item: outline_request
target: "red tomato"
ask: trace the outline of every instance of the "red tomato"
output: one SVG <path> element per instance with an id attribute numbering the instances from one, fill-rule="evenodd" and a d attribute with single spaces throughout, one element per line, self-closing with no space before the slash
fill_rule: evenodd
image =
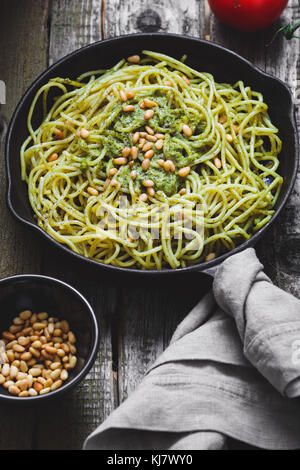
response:
<path id="1" fill-rule="evenodd" d="M 271 24 L 280 16 L 287 4 L 289 0 L 208 0 L 210 6 L 214 14 L 224 23 L 234 28 L 244 31 L 254 31 L 265 28 Z"/>

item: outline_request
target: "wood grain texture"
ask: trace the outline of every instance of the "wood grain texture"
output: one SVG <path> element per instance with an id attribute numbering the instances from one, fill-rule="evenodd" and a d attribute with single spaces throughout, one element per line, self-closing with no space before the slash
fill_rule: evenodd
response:
<path id="1" fill-rule="evenodd" d="M 25 0 L 21 2 L 14 0 L 2 0 L 1 5 L 1 16 L 0 39 L 1 52 L 0 57 L 0 79 L 6 82 L 6 104 L 0 107 L 0 119 L 3 129 L 5 130 L 17 103 L 28 86 L 45 69 L 47 62 L 47 36 L 48 2 L 40 0 Z M 0 166 L 0 212 L 1 216 L 0 233 L 1 260 L 0 267 L 0 277 L 27 272 L 39 272 L 41 250 L 38 243 L 33 243 L 32 233 L 26 230 L 13 220 L 6 206 L 5 190 L 6 182 L 4 164 L 4 135 L 2 135 Z M 30 449 L 33 444 L 33 432 L 36 415 L 36 410 L 26 407 L 20 412 L 17 407 L 13 407 L 0 403 L 1 424 L 0 429 L 0 449 Z M 38 48 L 31 45 L 39 44 Z"/>
<path id="2" fill-rule="evenodd" d="M 166 282 L 159 285 L 152 284 L 144 286 L 136 285 L 133 281 L 129 289 L 127 285 L 122 289 L 121 302 L 118 306 L 119 324 L 118 332 L 115 334 L 118 345 L 118 383 L 119 399 L 121 403 L 138 384 L 148 368 L 165 348 L 180 319 L 182 319 L 199 297 L 199 291 L 188 289 L 188 294 L 183 292 Z M 195 0 L 187 2 L 180 2 L 172 0 L 158 1 L 140 1 L 107 0 L 104 21 L 104 30 L 107 37 L 138 32 L 170 32 L 205 37 L 205 19 L 204 2 Z"/>
<path id="3" fill-rule="evenodd" d="M 101 0 L 55 0 L 52 2 L 51 15 L 50 42 L 49 47 L 49 64 L 51 64 L 74 50 L 91 43 L 102 39 L 101 24 L 101 14 L 102 4 Z"/>
<path id="4" fill-rule="evenodd" d="M 106 0 L 106 9 L 105 14 L 104 29 L 106 37 L 112 37 L 124 34 L 143 32 L 165 32 L 178 33 L 197 36 L 204 36 L 204 31 L 205 17 L 203 0 L 191 0 L 183 2 L 176 0 Z"/>

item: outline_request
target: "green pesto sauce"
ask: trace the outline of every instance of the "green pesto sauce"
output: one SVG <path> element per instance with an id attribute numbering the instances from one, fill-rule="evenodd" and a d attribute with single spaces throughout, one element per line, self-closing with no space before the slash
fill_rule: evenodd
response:
<path id="1" fill-rule="evenodd" d="M 120 182 L 120 189 L 125 192 L 129 192 L 129 183 L 133 181 L 135 191 L 142 192 L 143 188 L 142 183 L 145 179 L 151 179 L 155 184 L 155 191 L 162 191 L 169 197 L 177 193 L 184 181 L 174 173 L 165 171 L 162 167 L 156 168 L 152 165 L 159 158 L 173 161 L 177 170 L 186 166 L 192 166 L 199 155 L 196 148 L 189 146 L 188 154 L 183 145 L 188 143 L 188 139 L 180 132 L 181 124 L 186 123 L 193 129 L 193 135 L 201 134 L 205 128 L 205 124 L 196 115 L 186 116 L 183 109 L 175 107 L 170 108 L 167 97 L 163 96 L 160 92 L 155 91 L 147 94 L 159 104 L 154 109 L 154 116 L 148 121 L 144 120 L 145 109 L 139 108 L 143 98 L 128 100 L 125 105 L 132 104 L 136 107 L 133 112 L 122 112 L 122 104 L 118 104 L 120 111 L 110 126 L 101 136 L 101 144 L 98 150 L 91 150 L 83 138 L 78 140 L 79 146 L 84 152 L 81 164 L 82 171 L 86 171 L 88 160 L 98 155 L 105 148 L 105 156 L 98 165 L 97 170 L 99 177 L 107 178 L 107 167 L 113 167 L 112 159 L 122 156 L 123 147 L 133 147 L 132 138 L 135 131 L 145 131 L 145 125 L 150 126 L 154 131 L 165 135 L 164 146 L 162 150 L 157 150 L 153 142 L 154 155 L 151 161 L 151 165 L 147 171 L 142 170 L 141 165 L 143 155 L 139 148 L 138 158 L 131 169 L 128 164 L 120 167 L 114 178 Z M 130 174 L 132 170 L 137 170 L 137 176 L 135 180 L 131 179 Z"/>

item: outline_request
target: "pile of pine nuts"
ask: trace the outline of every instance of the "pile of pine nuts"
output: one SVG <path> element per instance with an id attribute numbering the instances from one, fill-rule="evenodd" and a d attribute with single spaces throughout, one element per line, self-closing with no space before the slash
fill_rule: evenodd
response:
<path id="1" fill-rule="evenodd" d="M 5 351 L 1 349 L 0 366 L 0 384 L 4 387 L 13 395 L 21 397 L 30 397 L 46 394 L 59 388 L 67 380 L 69 375 L 68 371 L 76 366 L 77 361 L 75 344 L 76 339 L 66 320 L 60 321 L 54 317 L 49 317 L 48 313 L 44 312 L 36 314 L 26 309 L 13 319 L 13 323 L 8 330 L 2 333 L 2 341 L 5 345 Z"/>

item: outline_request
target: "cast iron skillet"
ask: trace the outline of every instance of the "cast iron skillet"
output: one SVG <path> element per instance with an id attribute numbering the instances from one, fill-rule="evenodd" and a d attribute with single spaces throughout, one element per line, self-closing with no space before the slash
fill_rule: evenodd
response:
<path id="1" fill-rule="evenodd" d="M 163 275 L 181 273 L 188 271 L 202 271 L 212 268 L 231 255 L 255 244 L 274 221 L 287 201 L 294 185 L 298 164 L 299 145 L 292 96 L 288 87 L 281 81 L 265 73 L 240 56 L 217 44 L 190 37 L 171 34 L 155 33 L 127 35 L 94 43 L 75 51 L 57 62 L 44 72 L 29 88 L 17 106 L 9 126 L 6 142 L 6 165 L 8 182 L 7 193 L 7 204 L 13 216 L 22 223 L 40 233 L 60 249 L 85 262 L 116 273 L 138 273 L 142 275 Z M 57 242 L 37 226 L 29 203 L 26 184 L 21 181 L 19 152 L 21 145 L 28 134 L 26 122 L 30 105 L 38 89 L 52 78 L 58 76 L 74 78 L 86 71 L 102 68 L 109 68 L 122 58 L 133 54 L 140 53 L 144 49 L 158 51 L 178 58 L 187 53 L 187 64 L 195 69 L 212 73 L 217 81 L 234 83 L 239 80 L 243 80 L 246 84 L 263 93 L 265 101 L 269 106 L 269 110 L 272 121 L 280 129 L 280 136 L 283 141 L 283 149 L 280 155 L 280 173 L 284 178 L 284 182 L 274 215 L 270 221 L 250 239 L 231 251 L 212 261 L 198 264 L 187 268 L 145 271 L 128 268 L 122 268 L 106 265 L 89 259 L 75 253 L 65 246 Z M 38 127 L 42 118 L 41 99 L 33 120 L 33 127 Z"/>

